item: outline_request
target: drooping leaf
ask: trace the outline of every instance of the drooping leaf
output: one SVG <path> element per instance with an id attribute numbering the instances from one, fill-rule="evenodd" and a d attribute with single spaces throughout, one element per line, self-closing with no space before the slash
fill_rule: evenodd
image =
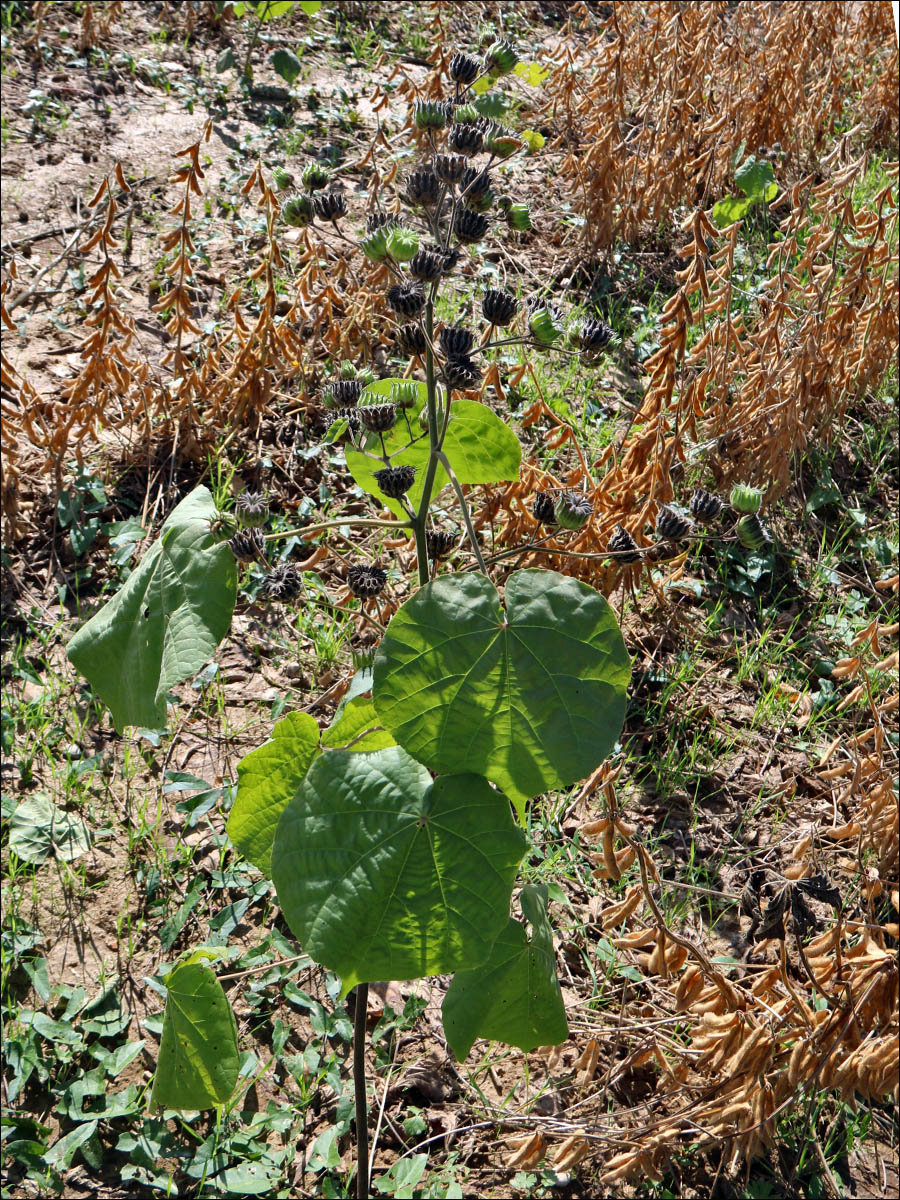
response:
<path id="1" fill-rule="evenodd" d="M 217 513 L 210 492 L 203 486 L 195 488 L 169 515 L 159 537 L 116 595 L 77 632 L 67 648 L 68 657 L 109 707 L 118 731 L 131 724 L 161 729 L 165 724 L 167 691 L 206 665 L 229 628 L 236 594 L 236 565 L 228 545 L 215 543 L 209 528 Z"/>
<path id="2" fill-rule="evenodd" d="M 529 941 L 524 926 L 510 918 L 494 944 L 487 960 L 475 969 L 457 971 L 443 1002 L 442 1013 L 446 1037 L 457 1058 L 463 1062 L 477 1037 L 495 1040 L 529 1051 L 540 1045 L 558 1044 L 568 1036 L 568 1027 L 554 960 L 552 930 L 547 915 L 547 887 L 529 885 L 524 888 L 520 897 L 523 913 L 532 926 L 532 935 Z"/>
<path id="3" fill-rule="evenodd" d="M 151 1107 L 199 1111 L 225 1104 L 233 1094 L 238 1076 L 240 1061 L 237 1044 L 237 1027 L 231 1007 L 215 974 L 205 961 L 211 955 L 201 947 L 166 976 L 167 995 L 158 1063 L 150 1101 Z"/>
<path id="4" fill-rule="evenodd" d="M 526 129 L 519 134 L 521 139 L 532 153 L 539 151 L 546 143 L 546 138 L 536 130 Z"/>
<path id="5" fill-rule="evenodd" d="M 414 978 L 473 965 L 482 959 L 506 920 L 515 870 L 525 848 L 524 837 L 513 821 L 507 801 L 481 777 L 463 774 L 432 779 L 428 771 L 396 746 L 366 755 L 337 750 L 318 756 L 280 820 L 272 852 L 272 875 L 284 916 L 306 952 L 342 977 L 344 995 L 359 981 Z"/>
<path id="6" fill-rule="evenodd" d="M 735 222 L 744 218 L 753 205 L 754 201 L 745 197 L 729 196 L 715 203 L 713 207 L 713 219 L 718 229 L 723 229 Z"/>
<path id="7" fill-rule="evenodd" d="M 307 713 L 291 713 L 274 726 L 271 740 L 245 756 L 238 765 L 237 795 L 226 825 L 228 836 L 244 856 L 265 875 L 269 875 L 272 844 L 279 818 L 300 784 L 318 750 L 319 732 L 315 719 Z"/>
<path id="8" fill-rule="evenodd" d="M 301 72 L 301 61 L 291 52 L 280 47 L 272 56 L 272 66 L 276 73 L 290 85 Z"/>
<path id="9" fill-rule="evenodd" d="M 75 860 L 88 851 L 92 843 L 91 831 L 82 819 L 55 806 L 49 796 L 43 793 L 36 793 L 16 807 L 9 821 L 9 847 L 21 860 L 39 864 L 54 856 L 68 862 Z"/>
<path id="10" fill-rule="evenodd" d="M 474 485 L 518 480 L 521 461 L 521 446 L 514 432 L 486 406 L 472 401 L 454 400 L 443 448 L 460 483 Z M 410 415 L 410 425 L 417 439 L 411 444 L 406 422 L 402 418 L 384 438 L 385 448 L 393 466 L 410 465 L 417 467 L 416 481 L 408 494 L 409 502 L 416 508 L 421 498 L 429 453 L 428 435 L 420 432 L 416 415 Z M 345 454 L 347 466 L 358 485 L 375 497 L 398 516 L 403 517 L 403 510 L 396 501 L 384 497 L 374 479 L 374 473 L 384 465 L 380 459 L 347 447 Z M 448 474 L 438 465 L 433 492 L 433 497 L 449 483 Z"/>
<path id="11" fill-rule="evenodd" d="M 529 62 L 519 61 L 514 69 L 514 73 L 520 76 L 530 85 L 535 87 L 540 86 L 543 82 L 551 73 L 549 68 L 542 68 L 537 62 Z"/>
<path id="12" fill-rule="evenodd" d="M 753 202 L 762 202 L 773 199 L 777 192 L 777 186 L 774 182 L 774 171 L 771 163 L 751 156 L 735 171 L 735 181 L 746 197 Z"/>
<path id="13" fill-rule="evenodd" d="M 525 800 L 548 789 L 568 785 L 587 776 L 612 750 L 623 724 L 630 663 L 618 625 L 607 601 L 590 586 L 550 571 L 528 570 L 514 573 L 506 583 L 506 612 L 494 585 L 482 575 L 457 575 L 437 580 L 416 592 L 394 616 L 376 654 L 373 699 L 383 724 L 412 756 L 436 772 L 477 771 L 496 783 L 523 813 Z"/>

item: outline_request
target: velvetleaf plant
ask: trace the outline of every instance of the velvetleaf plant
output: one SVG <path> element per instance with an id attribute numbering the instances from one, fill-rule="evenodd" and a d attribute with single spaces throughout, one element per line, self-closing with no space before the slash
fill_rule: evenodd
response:
<path id="1" fill-rule="evenodd" d="M 589 585 L 550 570 L 515 570 L 492 582 L 462 488 L 518 479 L 522 452 L 513 430 L 485 404 L 464 396 L 480 384 L 485 357 L 511 345 L 543 351 L 560 341 L 591 359 L 606 347 L 612 334 L 602 322 L 587 320 L 566 332 L 559 313 L 541 296 L 524 303 L 507 291 L 489 286 L 478 295 L 482 330 L 435 322 L 439 291 L 498 219 L 516 233 L 531 227 L 527 207 L 495 195 L 498 165 L 539 142 L 539 134 L 518 136 L 496 119 L 509 108 L 501 92 L 472 90 L 514 70 L 517 54 L 506 41 L 493 44 L 481 60 L 459 53 L 449 59 L 450 98 L 416 103 L 412 118 L 424 160 L 408 176 L 400 196 L 404 213 L 373 212 L 360 245 L 365 258 L 386 268 L 398 349 L 416 362 L 424 378 L 374 378 L 348 365 L 323 393 L 334 418 L 325 441 L 345 440 L 346 466 L 356 483 L 394 516 L 357 521 L 414 537 L 419 585 L 392 618 L 369 668 L 358 671 L 330 726 L 322 731 L 309 713 L 293 712 L 275 725 L 271 739 L 242 760 L 227 832 L 237 849 L 272 880 L 286 921 L 306 953 L 341 977 L 343 997 L 356 987 L 354 1067 L 357 1101 L 357 1195 L 369 1195 L 364 1058 L 367 983 L 454 973 L 443 1011 L 448 1043 L 461 1060 L 480 1036 L 526 1049 L 563 1040 L 568 1031 L 554 961 L 545 887 L 524 887 L 519 905 L 532 934 L 509 914 L 517 870 L 526 850 L 525 807 L 534 796 L 581 781 L 611 752 L 622 728 L 630 664 L 620 631 L 607 600 Z M 157 539 L 116 596 L 74 636 L 67 653 L 110 709 L 116 726 L 163 726 L 169 689 L 206 665 L 230 626 L 241 562 L 265 561 L 267 540 L 298 533 L 265 534 L 266 498 L 244 492 L 230 514 L 218 513 L 208 490 L 198 486 L 168 516 Z M 219 951 L 202 947 L 183 957 L 171 972 L 153 1104 L 194 1109 L 226 1105 L 238 1078 L 237 1029 L 210 962 Z M 341 220 L 347 205 L 321 167 L 302 172 L 304 190 L 282 201 L 282 216 L 293 226 Z M 593 513 L 581 492 L 565 491 L 535 501 L 535 518 L 562 531 L 580 529 Z M 443 496 L 455 503 L 475 569 L 438 573 L 459 542 L 458 532 L 433 522 Z M 357 563 L 347 573 L 348 587 L 365 604 L 383 592 L 388 575 L 378 563 Z M 267 575 L 261 596 L 291 602 L 302 592 L 301 571 L 284 564 Z M 680 518 L 670 511 L 659 535 L 682 536 Z M 634 542 L 610 550 L 628 561 Z M 299 532 L 309 536 L 327 529 L 327 521 Z"/>

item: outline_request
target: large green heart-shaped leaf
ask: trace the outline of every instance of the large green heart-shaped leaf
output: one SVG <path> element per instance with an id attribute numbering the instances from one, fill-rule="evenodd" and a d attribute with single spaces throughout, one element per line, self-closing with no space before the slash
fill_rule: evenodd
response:
<path id="1" fill-rule="evenodd" d="M 524 888 L 520 897 L 523 913 L 533 928 L 530 942 L 522 925 L 511 918 L 495 943 L 487 960 L 475 969 L 457 971 L 442 1005 L 444 1030 L 449 1044 L 460 1061 L 466 1058 L 477 1037 L 495 1040 L 529 1051 L 540 1045 L 558 1044 L 569 1035 L 564 1006 L 555 968 L 552 930 L 547 917 L 547 887 L 530 885 Z"/>
<path id="2" fill-rule="evenodd" d="M 383 724 L 410 754 L 436 772 L 474 771 L 485 775 L 500 787 L 523 813 L 525 800 L 550 788 L 568 785 L 587 776 L 611 751 L 622 729 L 630 664 L 618 625 L 607 601 L 590 586 L 551 571 L 529 570 L 511 574 L 505 589 L 506 613 L 494 585 L 481 574 L 446 576 L 418 590 L 394 616 L 376 654 L 373 699 Z"/>
<path id="3" fill-rule="evenodd" d="M 39 864 L 54 856 L 69 862 L 88 852 L 92 843 L 91 830 L 80 817 L 65 812 L 53 804 L 51 797 L 45 793 L 36 793 L 14 808 L 9 825 L 9 849 L 25 861 Z"/>
<path id="4" fill-rule="evenodd" d="M 231 1007 L 215 974 L 203 960 L 215 956 L 215 952 L 200 948 L 187 961 L 176 966 L 166 977 L 167 994 L 159 1056 L 150 1102 L 152 1108 L 157 1107 L 200 1111 L 224 1104 L 231 1098 L 238 1078 L 239 1064 L 236 1023 Z"/>
<path id="5" fill-rule="evenodd" d="M 513 431 L 485 405 L 473 401 L 453 400 L 443 449 L 460 483 L 474 485 L 516 480 L 519 476 L 521 461 L 521 447 Z M 416 509 L 421 499 L 425 473 L 430 452 L 428 434 L 422 434 L 418 421 L 423 402 L 420 394 L 419 407 L 410 411 L 409 428 L 403 416 L 384 438 L 384 446 L 392 465 L 411 465 L 417 468 L 416 480 L 408 494 L 409 501 Z M 374 473 L 385 465 L 379 458 L 348 447 L 345 452 L 347 466 L 358 485 L 375 497 L 399 517 L 405 515 L 398 502 L 384 496 L 374 478 Z M 438 466 L 432 495 L 436 496 L 449 482 L 446 472 Z M 368 441 L 369 450 L 381 452 L 380 440 L 375 438 Z M 410 445 L 410 430 L 416 439 Z M 366 391 L 374 392 L 375 384 Z M 390 395 L 386 389 L 379 394 Z"/>
<path id="6" fill-rule="evenodd" d="M 236 593 L 236 565 L 228 545 L 214 543 L 210 527 L 217 513 L 209 490 L 198 486 L 174 509 L 162 527 L 160 536 L 117 594 L 76 633 L 67 650 L 68 657 L 110 709 L 117 731 L 129 724 L 157 728 L 166 724 L 166 692 L 208 663 L 230 624 Z"/>
<path id="7" fill-rule="evenodd" d="M 306 952 L 342 977 L 344 994 L 359 982 L 383 979 L 401 980 L 449 971 L 481 962 L 507 918 L 514 875 L 525 848 L 525 838 L 512 819 L 507 801 L 480 776 L 461 775 L 432 778 L 428 771 L 395 746 L 369 754 L 335 751 L 319 755 L 279 822 L 272 853 L 272 875 L 284 916 Z"/>

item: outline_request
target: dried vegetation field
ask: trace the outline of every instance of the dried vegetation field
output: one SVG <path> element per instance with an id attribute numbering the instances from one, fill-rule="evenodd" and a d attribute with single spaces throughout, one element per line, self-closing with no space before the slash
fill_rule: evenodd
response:
<path id="1" fill-rule="evenodd" d="M 239 762 L 291 710 L 328 720 L 382 629 L 416 584 L 412 541 L 349 526 L 274 542 L 269 566 L 298 565 L 301 596 L 281 602 L 258 562 L 244 567 L 232 629 L 208 667 L 171 694 L 166 728 L 114 730 L 107 712 L 64 656 L 71 634 L 117 590 L 174 505 L 202 482 L 223 509 L 245 487 L 268 495 L 271 533 L 366 512 L 328 428 L 321 392 L 342 361 L 398 374 L 387 273 L 358 252 L 367 214 L 386 206 L 425 150 L 410 107 L 437 94 L 450 55 L 508 37 L 523 60 L 513 116 L 544 145 L 511 161 L 502 186 L 531 209 L 531 227 L 460 263 L 460 278 L 605 320 L 615 335 L 598 365 L 537 352 L 497 354 L 471 395 L 511 422 L 524 446 L 520 480 L 470 490 L 474 526 L 486 557 L 573 574 L 606 594 L 620 618 L 633 669 L 625 727 L 613 756 L 578 787 L 542 796 L 530 807 L 524 881 L 549 886 L 569 1040 L 528 1054 L 482 1040 L 458 1063 L 445 1044 L 439 1011 L 448 980 L 386 981 L 369 992 L 374 1190 L 391 1196 L 896 1196 L 898 1092 L 898 58 L 890 4 L 838 0 L 773 3 L 328 3 L 264 20 L 206 3 L 3 3 L 2 394 L 3 1196 L 350 1196 L 350 1017 L 334 976 L 309 962 L 282 920 L 270 882 L 238 854 L 224 831 Z M 228 948 L 219 975 L 238 1013 L 242 1082 L 226 1110 L 186 1116 L 148 1110 L 168 967 L 198 943 Z M 765 493 L 758 545 L 737 541 L 728 514 L 684 540 L 660 538 L 660 511 L 687 512 L 695 488 L 726 499 L 736 483 Z M 347 201 L 343 223 L 286 227 L 273 171 L 299 175 L 310 160 L 329 166 Z M 590 499 L 592 519 L 573 533 L 537 525 L 534 495 L 575 487 Z M 352 597 L 346 571 L 361 554 L 383 563 L 389 584 L 375 608 Z M 285 49 L 298 68 L 289 81 L 272 67 Z M 441 318 L 467 320 L 464 298 Z"/>

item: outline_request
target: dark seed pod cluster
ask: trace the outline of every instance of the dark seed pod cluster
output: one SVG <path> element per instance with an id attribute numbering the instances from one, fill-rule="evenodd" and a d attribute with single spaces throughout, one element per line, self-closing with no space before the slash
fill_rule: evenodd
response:
<path id="1" fill-rule="evenodd" d="M 461 243 L 473 244 L 482 240 L 488 228 L 488 221 L 486 217 L 470 208 L 464 207 L 457 210 L 454 220 L 454 232 Z"/>
<path id="2" fill-rule="evenodd" d="M 460 251 L 455 247 L 447 249 L 436 245 L 433 243 L 427 243 L 422 247 L 427 252 L 436 254 L 443 258 L 443 274 L 448 275 L 455 267 L 459 261 L 460 257 Z"/>
<path id="3" fill-rule="evenodd" d="M 333 414 L 335 420 L 346 420 L 348 429 L 353 434 L 361 428 L 360 408 L 353 407 L 336 409 Z"/>
<path id="4" fill-rule="evenodd" d="M 635 563 L 641 560 L 642 554 L 631 534 L 621 525 L 617 525 L 607 547 L 608 551 L 615 555 L 620 563 L 626 564 Z"/>
<path id="5" fill-rule="evenodd" d="M 387 572 L 376 565 L 356 565 L 350 567 L 347 572 L 347 585 L 354 596 L 361 599 L 367 599 L 377 597 L 383 590 L 387 581 Z"/>
<path id="6" fill-rule="evenodd" d="M 454 153 L 468 157 L 479 154 L 483 147 L 483 131 L 477 124 L 461 123 L 453 126 L 448 134 L 448 146 Z"/>
<path id="7" fill-rule="evenodd" d="M 482 310 L 484 317 L 489 323 L 500 327 L 508 325 L 512 322 L 519 308 L 519 302 L 515 297 L 508 293 L 498 289 L 488 289 L 482 299 Z"/>
<path id="8" fill-rule="evenodd" d="M 420 248 L 409 263 L 409 270 L 412 277 L 417 280 L 428 283 L 433 282 L 440 278 L 444 271 L 444 255 Z"/>
<path id="9" fill-rule="evenodd" d="M 373 212 L 368 215 L 366 223 L 366 228 L 368 233 L 374 233 L 381 229 L 390 229 L 400 224 L 398 217 L 394 214 L 382 212 Z"/>
<path id="10" fill-rule="evenodd" d="M 323 397 L 327 407 L 338 407 L 353 406 L 358 404 L 363 388 L 362 382 L 357 379 L 339 379 L 331 382 L 327 387 Z"/>
<path id="11" fill-rule="evenodd" d="M 532 511 L 534 517 L 539 523 L 551 525 L 556 523 L 553 498 L 547 493 L 539 490 L 535 495 Z"/>
<path id="12" fill-rule="evenodd" d="M 464 86 L 468 86 L 473 83 L 480 73 L 481 69 L 480 63 L 474 58 L 464 53 L 457 52 L 451 57 L 448 70 L 451 79 L 455 82 Z"/>
<path id="13" fill-rule="evenodd" d="M 380 404 L 363 406 L 358 410 L 361 423 L 368 430 L 375 433 L 383 433 L 389 431 L 396 422 L 396 410 L 393 404 Z"/>
<path id="14" fill-rule="evenodd" d="M 456 546 L 459 539 L 458 534 L 443 530 L 427 530 L 426 535 L 426 546 L 429 559 L 435 562 L 447 556 Z"/>
<path id="15" fill-rule="evenodd" d="M 401 499 L 415 482 L 416 468 L 412 466 L 399 466 L 397 467 L 386 467 L 374 473 L 375 480 L 383 494 L 394 499 Z"/>
<path id="16" fill-rule="evenodd" d="M 263 599 L 286 602 L 296 599 L 302 593 L 303 587 L 300 574 L 295 566 L 290 563 L 284 563 L 277 566 L 266 575 L 261 585 L 259 594 Z"/>
<path id="17" fill-rule="evenodd" d="M 424 309 L 426 302 L 425 293 L 419 285 L 405 280 L 402 284 L 394 284 L 388 289 L 387 300 L 392 309 L 406 317 L 415 317 Z"/>
<path id="18" fill-rule="evenodd" d="M 451 389 L 466 390 L 473 388 L 480 382 L 482 372 L 478 365 L 467 358 L 448 358 L 444 364 L 443 369 L 444 378 Z"/>
<path id="19" fill-rule="evenodd" d="M 554 516 L 557 524 L 566 529 L 575 530 L 582 528 L 590 518 L 593 512 L 593 505 L 583 493 L 571 490 L 567 490 L 560 495 L 554 506 Z"/>
<path id="20" fill-rule="evenodd" d="M 253 527 L 238 531 L 227 543 L 237 561 L 246 563 L 264 559 L 265 555 L 265 540 L 258 528 Z"/>
<path id="21" fill-rule="evenodd" d="M 471 331 L 460 326 L 448 326 L 441 329 L 439 336 L 439 341 L 443 354 L 447 357 L 467 357 L 471 352 L 474 340 L 474 336 Z"/>
<path id="22" fill-rule="evenodd" d="M 410 173 L 406 182 L 406 187 L 402 197 L 403 201 L 413 207 L 432 207 L 438 204 L 440 196 L 440 182 L 432 170 L 418 170 Z"/>
<path id="23" fill-rule="evenodd" d="M 466 203 L 472 205 L 488 196 L 493 196 L 490 175 L 485 171 L 469 167 L 464 173 L 460 180 L 460 193 L 464 196 Z"/>
<path id="24" fill-rule="evenodd" d="M 468 167 L 466 158 L 461 155 L 451 155 L 443 154 L 434 156 L 431 163 L 433 174 L 438 180 L 447 185 L 452 186 L 459 182 Z"/>
<path id="25" fill-rule="evenodd" d="M 587 320 L 577 330 L 573 340 L 575 345 L 580 349 L 589 353 L 598 353 L 607 347 L 611 342 L 613 335 L 612 329 L 601 320 Z"/>
<path id="26" fill-rule="evenodd" d="M 410 356 L 417 355 L 425 355 L 427 348 L 427 341 L 423 330 L 418 324 L 406 324 L 399 327 L 395 332 L 395 336 L 398 347 L 403 353 Z"/>
<path id="27" fill-rule="evenodd" d="M 692 494 L 690 502 L 690 511 L 695 520 L 702 523 L 708 523 L 718 518 L 722 513 L 724 506 L 723 501 L 718 496 L 711 494 L 696 486 Z"/>
<path id="28" fill-rule="evenodd" d="M 263 526 L 268 518 L 269 512 L 268 503 L 263 493 L 246 490 L 237 497 L 234 507 L 234 512 L 239 525 L 243 528 L 253 528 Z"/>
<path id="29" fill-rule="evenodd" d="M 661 505 L 658 511 L 655 523 L 655 529 L 658 536 L 667 540 L 678 541 L 690 536 L 694 531 L 693 523 L 686 517 L 667 505 Z"/>
<path id="30" fill-rule="evenodd" d="M 329 192 L 314 198 L 316 216 L 325 221 L 335 221 L 345 216 L 347 211 L 347 201 L 343 192 Z"/>

